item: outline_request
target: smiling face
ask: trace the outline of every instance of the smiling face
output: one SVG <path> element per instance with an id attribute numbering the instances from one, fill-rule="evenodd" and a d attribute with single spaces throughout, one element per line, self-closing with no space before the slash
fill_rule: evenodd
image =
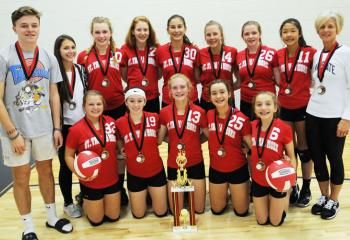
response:
<path id="1" fill-rule="evenodd" d="M 258 27 L 255 25 L 251 24 L 245 26 L 242 32 L 242 37 L 248 47 L 255 47 L 260 45 L 261 33 L 260 34 Z"/>
<path id="2" fill-rule="evenodd" d="M 39 36 L 40 30 L 40 24 L 39 19 L 35 16 L 28 15 L 22 17 L 18 19 L 13 27 L 13 31 L 18 35 L 18 38 L 19 42 L 26 44 L 35 44 L 37 41 Z"/>
<path id="3" fill-rule="evenodd" d="M 142 21 L 140 21 L 134 25 L 136 26 L 132 32 L 132 33 L 135 37 L 136 41 L 136 43 L 143 44 L 145 44 L 146 43 L 148 39 L 150 34 L 149 30 L 149 26 L 146 22 Z"/>
<path id="4" fill-rule="evenodd" d="M 328 43 L 328 44 L 332 44 L 336 42 L 337 29 L 336 22 L 334 19 L 330 18 L 330 19 L 320 26 L 318 30 L 318 34 L 321 40 L 323 41 L 324 45 Z"/>
<path id="5" fill-rule="evenodd" d="M 187 101 L 189 98 L 189 93 L 190 91 L 188 83 L 185 78 L 180 77 L 176 77 L 176 78 L 170 80 L 170 94 L 175 101 Z"/>
<path id="6" fill-rule="evenodd" d="M 111 30 L 108 24 L 109 23 L 103 22 L 101 23 L 94 23 L 92 29 L 92 36 L 96 45 L 99 47 L 105 47 L 109 45 L 112 34 Z"/>
<path id="7" fill-rule="evenodd" d="M 176 18 L 171 19 L 167 28 L 167 31 L 170 37 L 171 41 L 182 41 L 184 36 L 186 32 L 186 28 L 184 23 L 181 18 L 176 17 Z"/>
<path id="8" fill-rule="evenodd" d="M 275 101 L 272 95 L 265 93 L 261 93 L 256 96 L 254 104 L 254 112 L 256 116 L 262 120 L 272 120 L 274 116 L 274 115 L 277 111 L 277 106 Z"/>
<path id="9" fill-rule="evenodd" d="M 98 119 L 103 113 L 104 109 L 104 105 L 103 101 L 102 96 L 98 95 L 88 95 L 86 98 L 84 106 L 84 109 L 86 113 L 86 116 L 90 119 Z"/>
<path id="10" fill-rule="evenodd" d="M 219 26 L 215 25 L 210 25 L 205 28 L 205 39 L 208 46 L 214 49 L 221 47 L 223 38 L 223 35 L 221 31 L 220 30 Z"/>
<path id="11" fill-rule="evenodd" d="M 66 39 L 61 43 L 60 50 L 60 54 L 63 62 L 64 61 L 70 63 L 72 63 L 74 60 L 76 56 L 76 47 L 75 43 L 68 39 Z"/>
<path id="12" fill-rule="evenodd" d="M 228 101 L 231 96 L 231 95 L 228 90 L 226 85 L 223 83 L 215 83 L 210 86 L 210 99 L 213 104 L 214 104 L 216 108 L 220 108 L 227 107 L 228 105 Z"/>
<path id="13" fill-rule="evenodd" d="M 286 23 L 282 28 L 281 35 L 281 37 L 284 43 L 288 46 L 297 46 L 299 45 L 298 42 L 301 35 L 298 29 L 294 24 L 290 23 Z"/>
<path id="14" fill-rule="evenodd" d="M 140 113 L 142 112 L 145 105 L 146 105 L 146 101 L 144 97 L 143 96 L 135 95 L 130 95 L 126 100 L 126 105 L 131 113 Z"/>

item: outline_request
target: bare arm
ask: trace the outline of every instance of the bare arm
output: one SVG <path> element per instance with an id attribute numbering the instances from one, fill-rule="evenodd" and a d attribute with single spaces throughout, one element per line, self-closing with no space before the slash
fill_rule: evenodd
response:
<path id="1" fill-rule="evenodd" d="M 126 84 L 127 82 L 127 67 L 125 66 L 126 67 L 121 67 L 121 75 L 122 79 Z"/>
<path id="2" fill-rule="evenodd" d="M 296 159 L 294 151 L 294 145 L 292 140 L 291 142 L 285 145 L 285 150 L 287 155 L 290 159 L 290 161 L 293 167 L 296 168 Z"/>
<path id="3" fill-rule="evenodd" d="M 161 145 L 163 141 L 163 140 L 167 142 L 167 138 L 166 140 L 165 138 L 167 134 L 167 130 L 166 126 L 162 125 L 161 125 L 158 132 L 158 145 Z"/>
<path id="4" fill-rule="evenodd" d="M 233 87 L 234 89 L 232 90 L 238 90 L 240 88 L 241 80 L 239 73 L 239 70 L 237 65 L 234 66 L 233 74 L 235 78 L 235 81 L 233 83 Z"/>
<path id="5" fill-rule="evenodd" d="M 52 115 L 54 129 L 61 129 L 61 120 L 60 122 L 61 107 L 60 100 L 56 83 L 51 83 L 50 86 L 50 104 Z M 61 131 L 55 130 L 54 130 L 53 134 L 55 147 L 57 149 L 62 146 L 63 142 L 63 139 Z"/>
<path id="6" fill-rule="evenodd" d="M 279 86 L 280 82 L 280 72 L 278 67 L 277 67 L 273 68 L 273 70 L 274 80 L 277 86 Z"/>
<path id="7" fill-rule="evenodd" d="M 243 143 L 247 146 L 248 146 L 249 149 L 251 149 L 252 145 L 252 135 L 248 134 L 250 135 L 247 135 L 243 136 Z"/>

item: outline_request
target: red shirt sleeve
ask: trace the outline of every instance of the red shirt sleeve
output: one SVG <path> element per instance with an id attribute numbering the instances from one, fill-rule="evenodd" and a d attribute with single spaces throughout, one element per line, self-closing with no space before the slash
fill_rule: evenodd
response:
<path id="1" fill-rule="evenodd" d="M 86 52 L 85 50 L 81 52 L 80 52 L 77 58 L 77 63 L 85 66 L 85 62 Z"/>

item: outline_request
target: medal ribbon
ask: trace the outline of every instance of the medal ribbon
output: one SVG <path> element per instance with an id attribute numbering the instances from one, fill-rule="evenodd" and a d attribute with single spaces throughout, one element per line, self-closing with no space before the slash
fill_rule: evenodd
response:
<path id="1" fill-rule="evenodd" d="M 144 78 L 145 78 L 147 72 L 148 66 L 149 49 L 149 48 L 147 45 L 146 52 L 145 64 L 145 68 L 144 70 L 141 63 L 141 59 L 139 57 L 137 48 L 134 49 L 136 57 L 138 62 L 138 66 Z"/>
<path id="2" fill-rule="evenodd" d="M 245 52 L 245 56 L 247 67 L 247 71 L 250 78 L 252 80 L 254 76 L 256 67 L 259 59 L 260 55 L 262 49 L 260 45 L 258 52 L 258 53 L 255 59 L 252 71 L 250 71 L 248 57 L 248 49 L 246 48 Z"/>
<path id="3" fill-rule="evenodd" d="M 290 84 L 292 82 L 295 69 L 296 65 L 300 55 L 301 51 L 301 47 L 299 47 L 298 50 L 297 54 L 291 69 L 291 73 L 289 77 L 288 76 L 288 61 L 288 51 L 286 47 L 285 52 L 284 63 L 285 67 L 285 77 L 287 84 Z"/>
<path id="4" fill-rule="evenodd" d="M 210 47 L 208 47 L 209 54 L 210 56 L 212 71 L 215 78 L 215 79 L 219 79 L 220 78 L 221 68 L 222 61 L 223 55 L 223 46 L 221 46 L 220 55 L 220 59 L 218 65 L 218 72 L 216 72 L 216 69 L 214 67 L 214 57 Z"/>
<path id="5" fill-rule="evenodd" d="M 272 124 L 273 126 L 274 118 L 269 125 L 264 138 L 263 145 L 261 147 L 261 153 L 259 150 L 260 135 L 262 126 L 261 119 L 258 125 L 257 137 L 256 142 L 257 140 L 257 152 L 259 160 L 260 161 L 261 161 L 265 148 L 266 143 Z"/>
<path id="6" fill-rule="evenodd" d="M 34 55 L 31 63 L 28 70 L 28 65 L 26 64 L 22 49 L 21 48 L 18 41 L 15 44 L 15 46 L 18 58 L 19 58 L 23 71 L 27 81 L 31 78 L 37 65 L 39 57 L 39 51 L 38 47 L 35 48 Z"/>
<path id="7" fill-rule="evenodd" d="M 111 54 L 111 50 L 109 46 L 107 50 L 108 53 L 106 63 L 106 67 L 105 69 L 100 59 L 98 51 L 95 47 L 93 47 L 93 51 L 97 60 L 101 71 L 104 77 L 106 77 L 107 74 L 109 69 L 110 63 Z"/>
<path id="8" fill-rule="evenodd" d="M 223 130 L 222 136 L 220 140 L 218 128 L 217 114 L 217 111 L 215 111 L 215 128 L 217 139 L 221 147 L 223 145 L 226 133 L 226 132 L 229 122 L 230 121 L 233 110 L 233 109 L 231 106 L 229 114 L 226 121 L 225 126 Z"/>
<path id="9" fill-rule="evenodd" d="M 105 125 L 104 118 L 102 117 L 100 117 L 100 125 L 101 127 L 101 123 L 102 121 L 103 136 L 103 141 L 102 143 L 102 139 L 100 139 L 93 125 L 90 124 L 88 119 L 85 116 L 84 119 L 86 123 L 91 131 L 102 147 L 104 149 L 106 145 L 107 142 L 106 139 Z"/>
<path id="10" fill-rule="evenodd" d="M 177 127 L 177 122 L 175 114 L 175 104 L 173 104 L 173 108 L 172 110 L 174 125 L 176 133 L 179 139 L 181 140 L 184 133 L 184 131 L 187 125 L 187 122 L 190 110 L 190 106 L 188 105 L 184 124 L 183 125 L 183 129 L 182 127 L 180 134 L 179 132 L 178 125 Z"/>
<path id="11" fill-rule="evenodd" d="M 68 86 L 69 87 L 69 91 L 71 99 L 73 98 L 75 85 L 76 77 L 74 64 L 72 64 L 72 68 L 71 69 L 72 73 L 71 77 L 71 81 Z"/>
<path id="12" fill-rule="evenodd" d="M 169 52 L 172 60 L 174 71 L 175 69 L 175 73 L 181 73 L 184 57 L 185 51 L 185 44 L 183 44 L 182 51 L 181 62 L 180 60 L 179 70 L 177 69 L 176 62 L 174 59 L 174 56 L 173 56 L 171 44 L 169 46 Z"/>
<path id="13" fill-rule="evenodd" d="M 138 151 L 139 152 L 141 152 L 143 146 L 145 133 L 146 127 L 146 118 L 144 114 L 143 113 L 142 124 L 141 135 L 141 139 L 140 146 L 138 143 L 136 138 L 136 134 L 135 134 L 131 124 L 130 115 L 128 115 L 128 124 L 130 129 L 131 135 L 132 133 L 133 140 Z"/>
<path id="14" fill-rule="evenodd" d="M 322 83 L 324 77 L 325 71 L 327 68 L 328 64 L 330 61 L 334 53 L 339 46 L 340 45 L 336 42 L 332 48 L 327 54 L 326 60 L 322 63 L 322 54 L 326 52 L 325 51 L 323 48 L 323 50 L 320 54 L 318 64 L 318 69 L 317 75 L 321 83 Z"/>

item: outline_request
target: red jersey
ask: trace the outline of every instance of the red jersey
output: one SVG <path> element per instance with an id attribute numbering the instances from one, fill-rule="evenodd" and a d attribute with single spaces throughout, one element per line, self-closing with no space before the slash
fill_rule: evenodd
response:
<path id="1" fill-rule="evenodd" d="M 146 94 L 147 100 L 156 98 L 159 96 L 158 85 L 158 70 L 157 65 L 155 60 L 155 56 L 156 48 L 151 46 L 148 51 L 148 62 L 147 71 L 145 76 L 148 81 L 148 85 L 143 87 L 142 82 L 144 78 L 142 71 L 145 71 L 146 65 L 147 49 L 143 50 L 137 50 L 137 54 L 136 56 L 135 50 L 131 48 L 126 44 L 121 47 L 123 53 L 120 65 L 127 68 L 127 79 L 125 79 L 129 88 L 137 87 L 143 89 Z M 137 57 L 137 55 L 140 60 L 142 70 L 140 69 Z"/>
<path id="2" fill-rule="evenodd" d="M 201 108 L 195 104 L 191 103 L 187 120 L 186 128 L 184 131 L 181 142 L 178 137 L 175 128 L 175 122 L 173 118 L 173 104 L 171 104 L 162 109 L 160 113 L 160 124 L 166 126 L 168 131 L 169 140 L 168 161 L 167 159 L 168 166 L 173 168 L 177 168 L 176 158 L 179 150 L 177 148 L 178 143 L 182 143 L 185 144 L 185 151 L 187 159 L 186 167 L 189 167 L 199 163 L 203 160 L 201 145 L 200 140 L 200 128 L 208 128 L 207 119 L 205 111 Z M 185 121 L 186 115 L 177 115 L 175 107 L 175 114 L 177 121 L 178 131 L 181 132 L 183 126 Z"/>
<path id="3" fill-rule="evenodd" d="M 265 164 L 266 168 L 262 171 L 257 170 L 256 166 L 259 160 L 257 149 L 257 134 L 260 120 L 254 120 L 252 123 L 252 146 L 251 165 L 251 169 L 252 179 L 257 183 L 262 186 L 269 186 L 266 180 L 265 174 L 267 166 L 268 166 L 274 161 L 282 159 L 285 149 L 285 145 L 293 141 L 293 135 L 291 127 L 278 118 L 276 118 L 273 123 L 270 129 L 268 138 L 266 140 L 265 149 L 262 156 L 262 160 Z M 266 132 L 261 131 L 259 141 L 259 150 L 261 153 Z"/>
<path id="4" fill-rule="evenodd" d="M 217 125 L 215 122 L 215 114 L 216 110 L 213 109 L 208 111 L 207 115 L 208 119 L 208 124 L 209 136 L 208 143 L 210 158 L 210 166 L 214 169 L 221 172 L 231 172 L 240 168 L 246 164 L 247 160 L 242 151 L 242 146 L 243 136 L 250 135 L 251 133 L 251 125 L 249 119 L 243 113 L 236 109 L 233 109 L 231 116 L 228 116 L 230 119 L 228 123 L 226 131 L 223 145 L 222 145 L 226 153 L 227 154 L 223 157 L 218 156 L 218 151 L 221 147 L 216 133 L 216 125 L 218 126 L 218 135 L 221 141 L 226 123 L 228 119 L 221 119 L 217 117 Z"/>
<path id="5" fill-rule="evenodd" d="M 159 153 L 158 145 L 157 140 L 157 132 L 159 128 L 159 119 L 157 114 L 155 113 L 144 112 L 145 121 L 145 128 L 144 139 L 142 148 L 140 152 L 144 155 L 145 159 L 143 163 L 139 163 L 136 159 L 139 153 L 136 146 L 133 137 L 134 133 L 135 138 L 140 147 L 142 135 L 143 122 L 135 125 L 131 119 L 130 120 L 131 125 L 133 130 L 133 134 L 130 129 L 128 121 L 128 113 L 127 113 L 116 121 L 116 124 L 118 135 L 124 142 L 124 147 L 127 158 L 126 159 L 127 168 L 128 172 L 135 176 L 146 178 L 151 177 L 160 172 L 163 168 L 163 163 Z"/>
<path id="6" fill-rule="evenodd" d="M 172 102 L 169 96 L 168 81 L 171 77 L 173 75 L 176 73 L 174 67 L 170 52 L 170 42 L 157 48 L 156 53 L 156 59 L 157 65 L 161 67 L 163 75 L 164 83 L 162 90 L 162 101 L 168 104 Z M 199 66 L 199 50 L 192 45 L 184 44 L 184 52 L 182 65 L 180 74 L 181 73 L 187 76 L 190 80 L 193 86 L 192 96 L 191 97 L 191 101 L 195 101 L 198 100 L 198 94 L 196 84 L 195 75 L 194 77 L 195 68 Z M 172 51 L 173 56 L 176 63 L 175 67 L 177 68 L 177 71 L 179 71 L 182 57 L 182 51 L 176 52 Z"/>
<path id="7" fill-rule="evenodd" d="M 285 108 L 290 109 L 296 109 L 304 107 L 307 105 L 310 97 L 311 75 L 312 62 L 316 49 L 309 47 L 303 47 L 300 52 L 299 57 L 295 66 L 293 77 L 291 80 L 290 84 L 287 83 L 286 78 L 285 71 L 286 73 L 285 60 L 286 48 L 280 49 L 277 53 L 279 65 L 280 73 L 280 80 L 278 96 L 278 100 L 280 105 Z M 297 52 L 294 57 L 287 57 L 288 69 L 288 77 L 290 80 L 293 65 L 297 56 Z M 286 94 L 286 89 L 288 85 L 290 90 L 290 94 Z"/>
<path id="8" fill-rule="evenodd" d="M 237 53 L 237 49 L 233 47 L 227 46 L 223 46 L 223 50 L 222 55 L 218 54 L 213 54 L 213 64 L 211 61 L 210 53 L 208 47 L 200 50 L 201 79 L 201 83 L 203 87 L 202 90 L 202 94 L 201 98 L 206 101 L 210 101 L 209 94 L 209 84 L 216 79 L 222 79 L 227 80 L 230 87 L 232 91 L 232 98 L 234 98 L 233 91 L 233 72 Z M 213 71 L 212 66 L 213 65 L 216 72 L 214 76 L 214 71 Z M 221 64 L 219 69 L 220 60 L 221 58 Z M 220 70 L 220 75 L 218 74 Z"/>
<path id="9" fill-rule="evenodd" d="M 90 188 L 97 189 L 105 188 L 114 184 L 118 181 L 118 164 L 116 156 L 116 152 L 117 146 L 116 144 L 115 125 L 114 119 L 107 116 L 103 116 L 105 123 L 106 140 L 107 142 L 105 148 L 109 153 L 109 157 L 102 161 L 102 166 L 98 176 L 94 180 L 90 181 L 85 181 L 79 180 L 82 184 Z M 69 129 L 69 133 L 66 142 L 66 147 L 76 150 L 76 154 L 85 150 L 89 150 L 101 155 L 103 149 L 99 142 L 90 129 L 85 120 L 85 118 L 83 118 L 80 120 Z M 103 130 L 102 128 L 96 132 L 101 140 L 103 138 Z"/>
<path id="10" fill-rule="evenodd" d="M 255 88 L 249 88 L 248 83 L 250 82 L 250 78 L 249 74 L 247 70 L 246 55 L 246 49 L 239 52 L 236 59 L 239 69 L 239 74 L 241 78 L 241 99 L 246 102 L 251 103 L 253 98 L 258 92 L 263 91 L 268 91 L 276 94 L 273 69 L 278 67 L 278 62 L 276 50 L 265 46 L 261 46 L 261 51 L 256 68 L 254 73 L 253 80 L 255 83 Z M 258 50 L 256 54 L 248 54 L 249 69 L 252 72 L 255 60 L 257 56 Z"/>
<path id="11" fill-rule="evenodd" d="M 117 48 L 114 53 L 117 60 L 117 64 L 115 58 L 111 55 L 109 68 L 106 77 L 110 81 L 109 86 L 105 87 L 101 85 L 104 77 L 97 59 L 92 49 L 88 56 L 84 50 L 78 56 L 77 62 L 85 66 L 88 74 L 88 90 L 97 90 L 101 92 L 106 100 L 107 106 L 105 110 L 109 110 L 114 109 L 120 106 L 124 103 L 124 94 L 121 77 L 119 64 L 122 58 L 122 52 Z M 107 62 L 108 52 L 104 55 L 99 55 L 102 64 L 105 68 Z"/>

